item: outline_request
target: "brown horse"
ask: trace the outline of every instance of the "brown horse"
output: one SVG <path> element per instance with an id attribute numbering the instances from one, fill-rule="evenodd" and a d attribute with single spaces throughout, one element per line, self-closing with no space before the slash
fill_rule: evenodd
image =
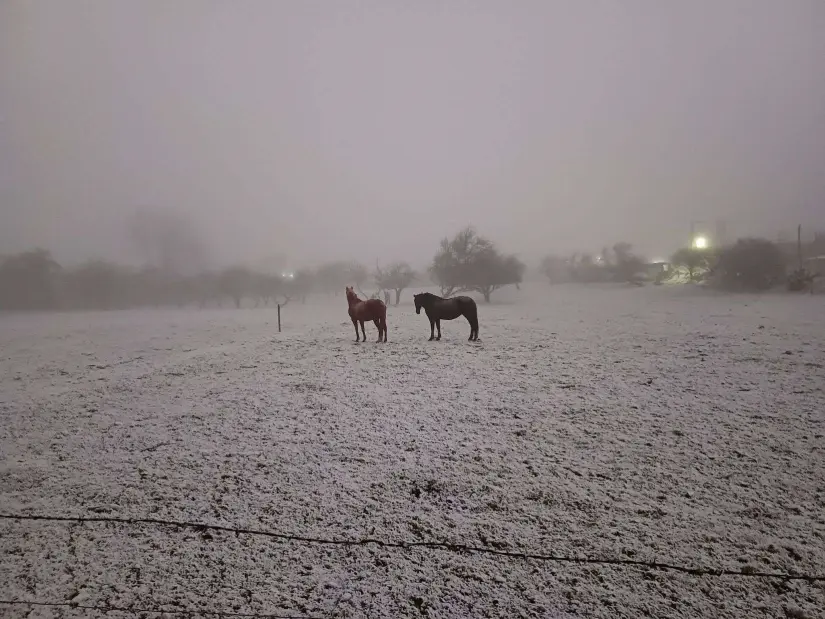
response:
<path id="1" fill-rule="evenodd" d="M 364 328 L 365 321 L 372 320 L 378 329 L 379 333 L 378 342 L 387 342 L 386 305 L 378 299 L 371 299 L 363 301 L 357 296 L 352 287 L 346 287 L 346 293 L 349 315 L 355 328 L 356 336 L 356 342 L 361 341 L 359 336 L 358 327 L 359 322 L 363 336 L 363 341 L 366 341 L 366 336 Z"/>

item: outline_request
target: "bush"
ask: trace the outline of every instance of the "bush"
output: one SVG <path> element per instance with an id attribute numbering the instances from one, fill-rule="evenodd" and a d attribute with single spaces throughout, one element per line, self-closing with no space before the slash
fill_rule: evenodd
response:
<path id="1" fill-rule="evenodd" d="M 674 266 L 684 268 L 688 274 L 688 280 L 692 282 L 700 281 L 710 268 L 711 262 L 710 250 L 686 247 L 675 252 L 670 261 Z"/>
<path id="2" fill-rule="evenodd" d="M 56 309 L 58 305 L 57 284 L 60 271 L 60 267 L 46 250 L 38 249 L 6 257 L 0 261 L 0 310 L 43 310 Z"/>
<path id="3" fill-rule="evenodd" d="M 739 239 L 734 245 L 723 248 L 719 253 L 717 263 L 713 271 L 714 280 L 718 286 L 726 290 L 737 291 L 759 291 L 766 290 L 782 282 L 785 278 L 785 261 L 779 248 L 769 240 L 757 238 Z"/>

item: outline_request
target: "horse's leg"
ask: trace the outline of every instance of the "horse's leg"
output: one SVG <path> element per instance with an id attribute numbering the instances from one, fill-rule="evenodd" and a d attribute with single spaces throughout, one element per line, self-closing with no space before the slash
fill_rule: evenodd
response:
<path id="1" fill-rule="evenodd" d="M 364 327 L 365 324 L 363 320 L 359 320 L 360 324 L 364 342 L 366 341 L 365 326 Z"/>
<path id="2" fill-rule="evenodd" d="M 473 341 L 477 340 L 477 329 L 478 331 L 477 317 L 474 318 L 470 313 L 466 313 L 465 316 L 469 324 L 471 329 L 470 334 L 468 341 Z"/>
<path id="3" fill-rule="evenodd" d="M 441 319 L 436 319 L 436 325 L 438 333 L 438 335 L 436 339 L 438 341 L 440 341 L 441 337 L 440 320 Z"/>
<path id="4" fill-rule="evenodd" d="M 378 331 L 378 342 L 382 342 L 382 330 L 381 323 L 379 318 L 375 318 L 373 321 Z"/>
<path id="5" fill-rule="evenodd" d="M 430 319 L 431 331 L 431 336 L 428 341 L 433 341 L 435 338 L 434 332 L 435 326 L 435 321 L 432 319 Z"/>
<path id="6" fill-rule="evenodd" d="M 358 325 L 356 319 L 352 318 L 352 322 L 354 326 L 356 334 L 356 342 L 360 342 L 360 335 L 358 331 Z"/>

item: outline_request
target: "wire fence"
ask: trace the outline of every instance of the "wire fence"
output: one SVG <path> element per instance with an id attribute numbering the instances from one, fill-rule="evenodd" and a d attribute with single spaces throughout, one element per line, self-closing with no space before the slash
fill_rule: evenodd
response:
<path id="1" fill-rule="evenodd" d="M 50 602 L 23 600 L 0 600 L 0 606 L 24 606 L 32 608 L 42 607 L 51 608 L 58 608 L 83 611 L 94 611 L 105 614 L 118 613 L 153 615 L 163 615 L 193 617 L 201 616 L 205 617 L 263 619 L 323 619 L 312 615 L 272 614 L 246 613 L 227 611 L 213 611 L 197 609 L 176 610 L 170 609 L 135 607 L 123 607 L 107 605 L 92 605 L 76 604 L 69 602 Z"/>
<path id="2" fill-rule="evenodd" d="M 650 560 L 623 558 L 598 558 L 563 555 L 544 552 L 530 552 L 514 551 L 442 541 L 392 541 L 368 537 L 357 539 L 337 539 L 298 535 L 267 530 L 152 518 L 133 518 L 102 516 L 67 516 L 16 514 L 0 514 L 0 520 L 11 521 L 33 521 L 87 524 L 106 523 L 130 526 L 150 526 L 192 530 L 200 532 L 210 531 L 229 533 L 236 535 L 258 536 L 289 542 L 350 547 L 371 545 L 387 549 L 404 550 L 416 549 L 447 552 L 490 555 L 517 560 L 624 567 L 670 571 L 697 577 L 722 577 L 772 579 L 788 581 L 804 581 L 811 584 L 825 582 L 825 574 L 814 574 L 759 571 L 747 566 L 739 570 L 681 565 L 673 563 Z M 319 619 L 311 615 L 239 613 L 241 612 L 125 607 L 102 605 L 84 605 L 67 602 L 51 602 L 27 600 L 0 600 L 0 605 L 17 606 L 66 608 L 97 611 L 103 613 L 120 613 L 190 616 L 235 617 L 282 619 Z"/>
<path id="3" fill-rule="evenodd" d="M 375 538 L 344 539 L 321 538 L 264 530 L 151 518 L 130 518 L 99 516 L 60 516 L 0 514 L 1 520 L 67 522 L 84 524 L 93 523 L 113 523 L 127 525 L 148 525 L 190 529 L 201 532 L 206 531 L 226 532 L 241 535 L 260 536 L 295 542 L 324 545 L 353 546 L 373 545 L 391 549 L 424 549 L 493 555 L 518 559 L 548 562 L 640 567 L 678 572 L 695 576 L 724 576 L 754 578 L 767 578 L 813 582 L 825 582 L 825 575 L 815 575 L 798 573 L 766 572 L 745 568 L 738 570 L 719 568 L 693 567 L 658 561 L 626 558 L 595 558 L 504 550 L 451 542 L 429 541 L 388 541 Z"/>

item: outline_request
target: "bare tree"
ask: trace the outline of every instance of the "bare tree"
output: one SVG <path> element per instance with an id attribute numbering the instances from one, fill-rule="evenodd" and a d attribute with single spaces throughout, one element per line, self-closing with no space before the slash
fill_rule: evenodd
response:
<path id="1" fill-rule="evenodd" d="M 494 249 L 491 241 L 477 235 L 474 229 L 469 226 L 455 235 L 452 239 L 445 238 L 441 240 L 439 248 L 429 269 L 430 276 L 440 288 L 443 296 L 451 296 L 455 291 L 468 290 L 466 286 L 469 267 L 482 253 Z"/>
<path id="2" fill-rule="evenodd" d="M 254 275 L 248 268 L 238 266 L 236 267 L 231 267 L 222 271 L 219 277 L 219 287 L 222 294 L 233 299 L 236 308 L 240 308 L 241 302 L 244 297 L 249 296 L 254 289 L 253 283 Z"/>
<path id="3" fill-rule="evenodd" d="M 397 262 L 390 264 L 385 270 L 378 266 L 376 268 L 376 272 L 374 276 L 376 283 L 381 290 L 393 290 L 395 293 L 395 306 L 399 304 L 402 291 L 411 285 L 415 278 L 415 274 L 411 267 L 405 262 Z"/>
<path id="4" fill-rule="evenodd" d="M 449 239 L 445 238 L 441 240 L 439 249 L 435 256 L 431 265 L 428 270 L 431 278 L 439 287 L 442 297 L 449 297 L 460 287 L 460 264 Z"/>
<path id="5" fill-rule="evenodd" d="M 443 239 L 430 267 L 430 274 L 442 290 L 442 294 L 448 295 L 455 291 L 476 291 L 483 295 L 485 301 L 489 302 L 492 292 L 504 286 L 521 283 L 526 266 L 513 255 L 502 255 L 490 240 L 478 235 L 472 227 L 467 227 L 456 235 L 452 240 Z"/>
<path id="6" fill-rule="evenodd" d="M 468 274 L 466 289 L 482 293 L 485 302 L 490 302 L 491 293 L 510 284 L 517 286 L 521 283 L 526 266 L 514 255 L 503 255 L 494 250 L 484 253 L 479 256 L 477 261 L 471 264 Z"/>

